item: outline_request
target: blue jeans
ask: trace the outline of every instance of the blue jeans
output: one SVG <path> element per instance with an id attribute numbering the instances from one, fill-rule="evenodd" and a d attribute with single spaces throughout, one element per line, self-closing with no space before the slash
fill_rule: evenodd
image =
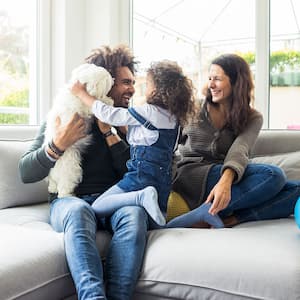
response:
<path id="1" fill-rule="evenodd" d="M 219 216 L 224 219 L 232 214 L 238 219 L 239 223 L 251 221 L 285 218 L 293 214 L 295 204 L 300 194 L 300 181 L 286 180 L 286 177 L 283 171 L 279 168 L 273 165 L 259 164 L 249 164 L 246 169 L 241 181 L 232 185 L 231 196 L 231 200 L 226 208 L 219 213 Z M 215 165 L 210 171 L 208 175 L 204 200 L 220 178 L 220 174 L 222 165 Z"/>
<path id="2" fill-rule="evenodd" d="M 147 215 L 143 208 L 136 206 L 132 206 L 124 207 L 118 210 L 109 218 L 99 220 L 97 225 L 97 219 L 90 205 L 91 205 L 98 195 L 93 196 L 85 196 L 81 198 L 73 197 L 58 198 L 51 202 L 50 211 L 50 221 L 53 228 L 58 232 L 63 232 L 66 257 L 71 274 L 74 281 L 79 299 L 94 299 L 129 300 L 132 296 L 142 263 L 145 245 L 148 222 Z M 102 263 L 96 244 L 96 234 L 97 228 L 107 230 L 113 234 L 112 238 L 106 259 L 106 287 L 104 281 Z"/>

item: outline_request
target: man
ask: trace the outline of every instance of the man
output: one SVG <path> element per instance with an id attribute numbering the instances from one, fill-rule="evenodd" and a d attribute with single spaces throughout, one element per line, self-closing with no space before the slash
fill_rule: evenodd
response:
<path id="1" fill-rule="evenodd" d="M 129 300 L 133 293 L 143 259 L 148 221 L 147 214 L 143 208 L 136 206 L 124 207 L 115 212 L 111 217 L 97 221 L 96 217 L 91 205 L 98 196 L 121 179 L 126 170 L 126 162 L 129 157 L 129 147 L 125 140 L 125 134 L 119 129 L 117 133 L 113 133 L 109 125 L 95 120 L 92 130 L 93 142 L 84 153 L 82 162 L 83 176 L 81 183 L 77 186 L 74 197 L 57 198 L 56 194 L 50 194 L 50 222 L 56 232 L 64 232 L 64 240 L 67 262 L 74 281 L 79 299 L 110 299 Z M 46 177 L 61 153 L 78 140 L 86 135 L 84 123 L 79 115 L 75 114 L 66 126 L 61 126 L 58 118 L 57 123 L 57 132 L 52 144 L 56 146 L 58 153 L 54 153 L 50 147 L 43 145 L 45 124 L 41 128 L 39 133 L 29 150 L 22 157 L 19 164 L 20 171 L 23 182 L 28 183 L 38 181 Z M 105 68 L 109 71 L 114 79 L 114 84 L 108 95 L 114 100 L 114 106 L 127 108 L 130 100 L 134 93 L 134 76 L 136 63 L 132 54 L 128 47 L 121 45 L 112 49 L 106 46 L 96 50 L 85 61 Z M 101 259 L 96 244 L 96 232 L 98 228 L 107 230 L 112 233 L 112 238 L 106 259 L 106 285 L 104 288 L 104 280 Z"/>

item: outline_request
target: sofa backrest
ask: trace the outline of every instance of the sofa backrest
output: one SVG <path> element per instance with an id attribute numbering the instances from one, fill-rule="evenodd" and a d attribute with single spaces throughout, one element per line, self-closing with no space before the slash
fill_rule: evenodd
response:
<path id="1" fill-rule="evenodd" d="M 288 179 L 295 180 L 300 180 L 300 130 L 262 130 L 251 154 L 252 159 L 251 162 L 256 163 L 274 164 L 280 167 L 284 170 L 286 174 Z"/>
<path id="2" fill-rule="evenodd" d="M 23 153 L 27 150 L 32 142 L 32 137 L 25 140 L 7 139 L 0 138 L 0 209 L 11 207 L 34 204 L 45 202 L 47 201 L 47 184 L 46 180 L 35 183 L 27 184 L 23 184 L 21 181 L 18 168 L 18 162 Z M 273 130 L 262 131 L 252 153 L 252 162 L 257 163 L 263 163 L 274 164 L 282 167 L 289 179 L 295 179 L 300 180 L 300 131 Z M 33 136 L 34 129 L 30 135 L 27 131 L 25 137 Z"/>
<path id="3" fill-rule="evenodd" d="M 262 130 L 260 133 L 257 141 L 252 152 L 252 157 L 261 156 L 273 155 L 286 153 L 300 151 L 300 130 Z"/>
<path id="4" fill-rule="evenodd" d="M 11 207 L 20 206 L 45 202 L 47 201 L 48 194 L 47 189 L 47 184 L 45 180 L 31 184 L 23 184 L 21 180 L 18 168 L 18 162 L 22 155 L 29 147 L 32 142 L 32 139 L 21 140 L 3 139 L 0 142 L 0 209 Z"/>

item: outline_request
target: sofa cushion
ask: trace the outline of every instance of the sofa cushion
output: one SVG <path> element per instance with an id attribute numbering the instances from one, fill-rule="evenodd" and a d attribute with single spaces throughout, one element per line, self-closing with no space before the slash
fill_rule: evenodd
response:
<path id="1" fill-rule="evenodd" d="M 29 223 L 26 217 L 25 223 L 16 225 L 0 223 L 1 248 L 0 255 L 0 299 L 39 300 L 41 299 L 46 300 L 65 299 L 70 296 L 75 294 L 75 290 L 66 261 L 64 249 L 63 234 L 55 232 L 50 225 L 40 220 L 37 215 L 32 214 L 28 219 L 32 219 Z M 109 233 L 102 231 L 98 231 L 96 236 L 97 246 L 102 257 L 105 257 L 111 237 Z M 19 217 L 19 208 L 0 209 L 0 212 L 8 211 L 13 218 L 15 212 Z M 47 212 L 46 205 L 41 205 L 37 208 L 36 212 L 43 210 L 42 216 Z"/>
<path id="2" fill-rule="evenodd" d="M 286 174 L 288 179 L 295 180 L 300 180 L 300 151 L 295 151 L 297 152 L 285 153 L 277 155 L 265 156 L 256 157 L 252 159 L 251 160 L 252 163 L 258 163 L 271 164 L 276 165 L 282 168 Z"/>
<path id="3" fill-rule="evenodd" d="M 42 203 L 40 204 L 30 205 L 10 208 L 0 209 L 0 224 L 6 224 L 15 225 L 34 228 L 37 229 L 49 230 L 53 230 L 49 222 L 49 203 Z"/>
<path id="4" fill-rule="evenodd" d="M 0 260 L 0 272 L 1 276 L 0 281 L 1 299 L 61 299 L 65 296 L 71 296 L 74 292 L 74 288 L 69 273 L 65 258 L 63 239 L 63 235 L 50 230 L 34 230 L 31 228 L 6 224 L 0 224 L 1 247 Z"/>
<path id="5" fill-rule="evenodd" d="M 168 229 L 151 231 L 149 235 L 141 274 L 136 289 L 135 299 L 183 299 L 187 300 L 202 299 L 221 299 L 225 300 L 242 299 L 300 299 L 300 232 L 295 223 L 293 218 L 273 221 L 249 222 L 230 229 Z"/>
<path id="6" fill-rule="evenodd" d="M 47 185 L 45 181 L 41 181 L 36 183 L 30 184 L 23 184 L 20 178 L 18 167 L 18 162 L 21 156 L 29 147 L 32 141 L 0 141 L 0 155 L 1 159 L 0 178 L 1 178 L 0 183 L 0 209 L 4 208 L 30 204 L 39 203 L 47 201 Z"/>

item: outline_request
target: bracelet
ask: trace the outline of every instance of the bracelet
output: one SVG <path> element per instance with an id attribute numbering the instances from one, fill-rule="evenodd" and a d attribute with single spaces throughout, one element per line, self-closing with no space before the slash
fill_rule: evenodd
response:
<path id="1" fill-rule="evenodd" d="M 110 130 L 104 133 L 103 134 L 104 138 L 106 138 L 112 135 L 114 135 L 112 131 Z"/>
<path id="2" fill-rule="evenodd" d="M 57 155 L 49 146 L 48 144 L 48 148 L 46 150 L 49 156 L 56 160 L 57 160 L 61 157 Z"/>
<path id="3" fill-rule="evenodd" d="M 111 129 L 104 133 L 103 134 L 104 138 L 106 138 L 110 136 L 115 136 L 117 133 L 116 129 L 113 127 L 111 127 Z"/>
<path id="4" fill-rule="evenodd" d="M 58 156 L 60 157 L 61 156 L 64 154 L 64 151 L 60 150 L 54 143 L 52 139 L 48 144 L 48 146 L 52 152 L 53 152 Z"/>

